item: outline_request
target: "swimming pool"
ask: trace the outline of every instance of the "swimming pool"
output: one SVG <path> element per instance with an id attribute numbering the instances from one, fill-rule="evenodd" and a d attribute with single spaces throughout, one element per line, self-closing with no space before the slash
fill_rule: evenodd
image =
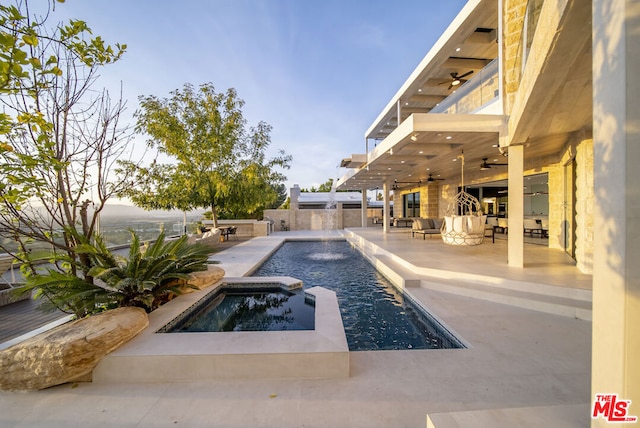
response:
<path id="1" fill-rule="evenodd" d="M 257 277 L 290 276 L 302 280 L 305 288 L 321 286 L 334 291 L 337 296 L 350 351 L 369 350 L 438 349 L 463 348 L 463 344 L 432 317 L 418 306 L 404 293 L 398 290 L 371 265 L 358 251 L 345 241 L 287 241 L 252 275 Z"/>

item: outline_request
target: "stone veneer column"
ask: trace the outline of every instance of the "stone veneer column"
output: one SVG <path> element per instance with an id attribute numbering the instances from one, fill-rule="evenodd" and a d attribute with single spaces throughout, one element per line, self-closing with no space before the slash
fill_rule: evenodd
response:
<path id="1" fill-rule="evenodd" d="M 368 208 L 367 193 L 367 189 L 363 187 L 362 191 L 361 208 L 361 227 L 365 228 L 368 227 Z"/>
<path id="2" fill-rule="evenodd" d="M 565 189 L 564 168 L 561 164 L 548 167 L 548 185 L 549 207 L 549 229 L 548 234 L 549 244 L 549 248 L 560 249 L 564 250 L 564 241 L 562 233 L 562 225 L 564 214 Z"/>
<path id="3" fill-rule="evenodd" d="M 389 231 L 390 214 L 389 205 L 389 187 L 388 183 L 384 182 L 383 185 L 383 233 L 388 233 Z"/>
<path id="4" fill-rule="evenodd" d="M 424 218 L 439 218 L 439 185 L 435 183 L 430 183 L 421 188 L 420 196 L 421 202 L 420 212 L 420 216 Z"/>
<path id="5" fill-rule="evenodd" d="M 594 190 L 593 143 L 593 139 L 585 139 L 577 146 L 576 157 L 576 164 L 577 168 L 576 177 L 576 244 L 575 253 L 577 265 L 581 272 L 591 274 L 593 269 L 593 220 Z"/>
<path id="6" fill-rule="evenodd" d="M 509 112 L 513 103 L 513 99 L 518 90 L 520 79 L 520 73 L 522 49 L 520 41 L 523 27 L 522 24 L 526 11 L 526 6 L 529 0 L 498 0 L 503 2 L 503 12 L 504 16 L 503 25 L 503 33 L 502 38 L 503 42 L 502 63 L 504 83 L 504 102 L 505 112 Z"/>
<path id="7" fill-rule="evenodd" d="M 598 393 L 618 393 L 620 399 L 631 400 L 630 415 L 640 417 L 640 180 L 640 78 L 640 17 L 638 1 L 626 0 L 593 0 L 593 99 L 594 189 L 595 193 L 594 210 L 593 322 L 592 327 L 592 399 Z M 592 419 L 592 427 L 609 426 L 604 418 Z"/>

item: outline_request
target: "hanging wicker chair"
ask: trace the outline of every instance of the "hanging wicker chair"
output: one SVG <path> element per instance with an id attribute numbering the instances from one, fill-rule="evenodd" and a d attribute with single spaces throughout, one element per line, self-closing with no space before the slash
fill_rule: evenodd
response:
<path id="1" fill-rule="evenodd" d="M 480 202 L 472 195 L 464 191 L 464 156 L 461 154 L 462 164 L 462 189 L 448 206 L 441 229 L 441 234 L 443 242 L 450 245 L 463 245 L 470 246 L 482 244 L 484 239 L 486 216 L 482 214 L 482 208 Z"/>

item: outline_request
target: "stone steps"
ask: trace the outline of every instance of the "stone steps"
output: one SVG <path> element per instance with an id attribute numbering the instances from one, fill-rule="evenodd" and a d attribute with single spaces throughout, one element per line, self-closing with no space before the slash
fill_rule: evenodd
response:
<path id="1" fill-rule="evenodd" d="M 552 427 L 563 427 L 567 428 L 588 426 L 590 422 L 589 412 L 590 408 L 589 404 L 566 405 L 499 409 L 430 414 L 427 416 L 426 428 L 475 428 L 479 427 L 508 428 L 516 427 L 525 428 Z"/>
<path id="2" fill-rule="evenodd" d="M 513 281 L 506 282 L 500 286 L 490 286 L 459 281 L 436 281 L 432 279 L 422 279 L 421 287 L 433 290 L 490 301 L 542 312 L 585 320 L 591 320 L 591 302 L 579 299 L 568 298 L 547 293 L 544 289 L 537 291 L 522 291 L 517 288 L 517 283 Z M 514 288 L 508 287 L 514 284 Z"/>
<path id="3" fill-rule="evenodd" d="M 484 275 L 457 274 L 453 272 L 428 268 L 420 268 L 394 255 L 371 251 L 364 256 L 389 280 L 400 289 L 419 287 L 463 296 L 470 297 L 547 313 L 586 320 L 591 320 L 591 290 L 578 289 L 495 277 Z"/>

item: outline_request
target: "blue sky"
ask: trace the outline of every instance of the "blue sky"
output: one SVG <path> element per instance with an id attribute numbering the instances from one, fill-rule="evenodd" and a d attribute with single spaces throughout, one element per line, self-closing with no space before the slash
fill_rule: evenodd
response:
<path id="1" fill-rule="evenodd" d="M 283 149 L 293 157 L 286 185 L 316 186 L 343 173 L 337 166 L 342 158 L 365 151 L 364 133 L 384 107 L 464 5 L 466 0 L 384 0 L 154 0 L 68 0 L 58 5 L 52 17 L 55 21 L 71 18 L 85 20 L 91 29 L 110 43 L 125 43 L 129 47 L 122 60 L 103 69 L 98 84 L 116 91 L 122 81 L 130 117 L 137 108 L 139 95 L 169 96 L 169 92 L 190 83 L 196 86 L 210 81 L 220 92 L 234 86 L 245 103 L 243 111 L 249 125 L 264 121 L 273 126 L 271 150 Z M 137 138 L 134 144 L 142 150 L 145 138 Z"/>

